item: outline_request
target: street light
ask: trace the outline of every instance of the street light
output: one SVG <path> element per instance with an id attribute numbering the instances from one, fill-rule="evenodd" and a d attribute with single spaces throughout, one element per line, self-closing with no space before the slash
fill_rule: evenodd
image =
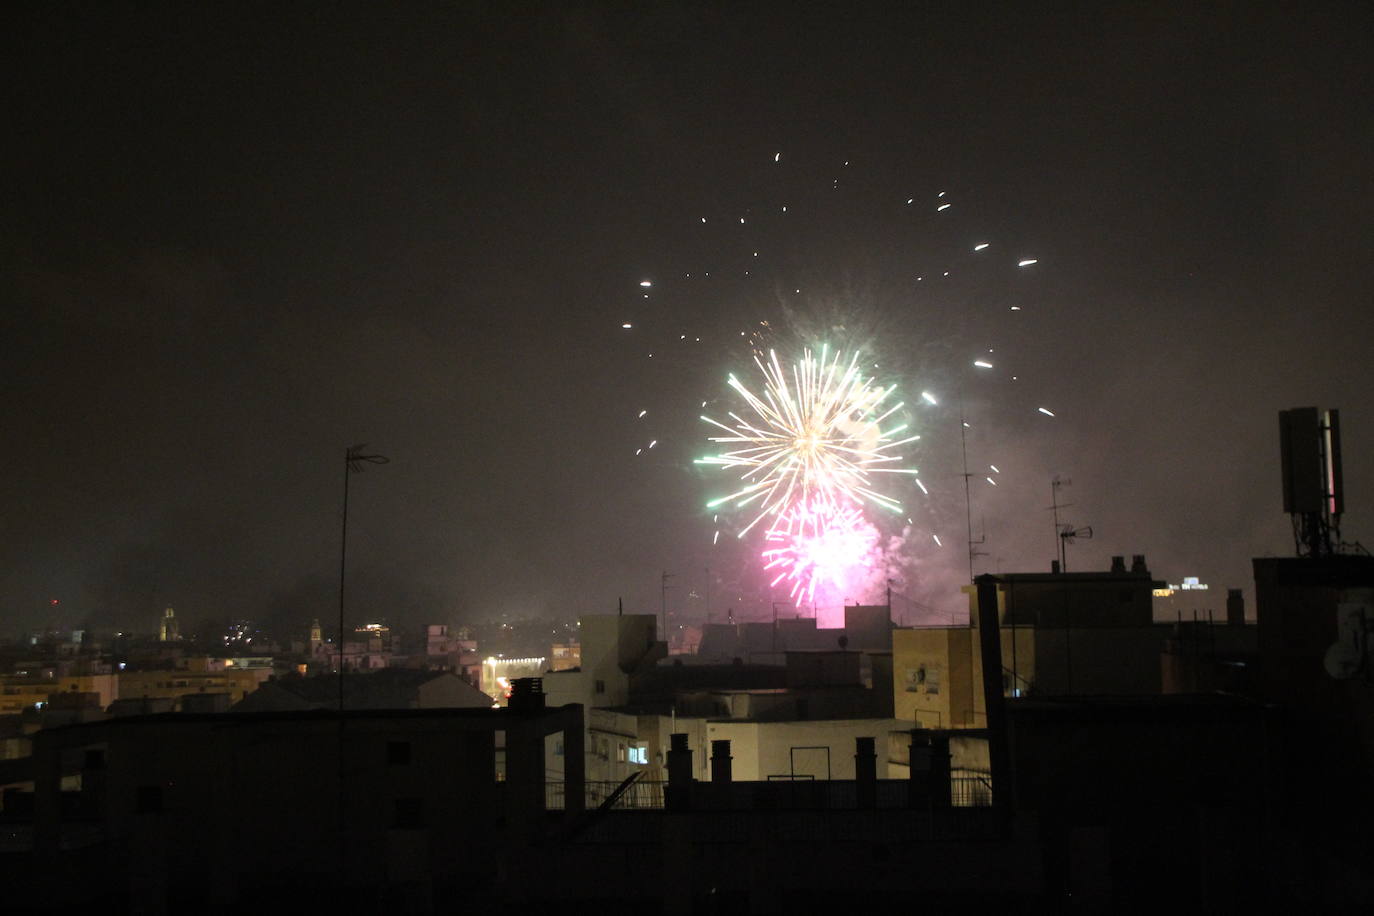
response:
<path id="1" fill-rule="evenodd" d="M 338 697 L 338 705 L 341 716 L 344 709 L 344 644 L 345 594 L 349 480 L 353 473 L 362 473 L 365 464 L 374 464 L 379 465 L 389 463 L 389 458 L 378 454 L 363 454 L 367 444 L 359 444 L 346 449 L 343 501 L 340 572 L 339 605 L 339 623 L 337 651 L 339 668 Z"/>
<path id="2" fill-rule="evenodd" d="M 378 454 L 364 454 L 365 443 L 346 448 L 343 499 L 339 600 L 339 628 L 337 641 L 338 673 L 338 708 L 339 712 L 337 733 L 338 781 L 337 813 L 338 819 L 338 859 L 340 891 L 342 898 L 342 888 L 346 873 L 345 852 L 345 815 L 346 809 L 344 755 L 344 631 L 345 585 L 349 483 L 351 474 L 363 472 L 365 464 L 386 464 L 390 459 Z"/>

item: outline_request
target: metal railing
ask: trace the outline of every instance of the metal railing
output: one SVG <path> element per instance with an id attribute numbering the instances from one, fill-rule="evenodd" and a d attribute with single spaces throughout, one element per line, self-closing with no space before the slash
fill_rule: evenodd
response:
<path id="1" fill-rule="evenodd" d="M 959 808 L 976 808 L 991 807 L 993 803 L 991 781 L 989 776 L 972 775 L 951 777 L 951 806 Z"/>
<path id="2" fill-rule="evenodd" d="M 659 809 L 664 807 L 663 781 L 648 781 L 640 779 L 631 784 L 612 806 L 614 810 Z M 594 809 L 602 805 L 621 784 L 617 781 L 586 781 L 585 786 L 585 808 Z M 545 783 L 545 801 L 547 810 L 562 810 L 565 806 L 565 783 L 549 781 Z"/>
<path id="3" fill-rule="evenodd" d="M 853 780 L 774 779 L 764 782 L 736 782 L 730 784 L 727 806 L 758 809 L 814 809 L 837 810 L 858 808 L 858 792 Z M 992 805 L 991 779 L 985 774 L 972 773 L 951 777 L 949 806 L 955 808 L 986 808 Z M 639 780 L 629 786 L 613 805 L 613 810 L 648 810 L 664 808 L 664 782 Z M 907 808 L 910 786 L 906 779 L 879 779 L 875 784 L 874 803 L 878 809 Z M 589 810 L 600 806 L 621 783 L 611 781 L 588 781 L 585 785 L 585 807 Z M 545 784 L 546 809 L 563 810 L 565 806 L 565 783 L 550 781 Z M 708 782 L 693 783 L 693 793 L 712 793 L 712 784 Z"/>

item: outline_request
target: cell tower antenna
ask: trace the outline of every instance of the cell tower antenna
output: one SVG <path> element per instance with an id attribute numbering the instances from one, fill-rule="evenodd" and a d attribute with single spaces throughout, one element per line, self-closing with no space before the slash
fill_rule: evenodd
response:
<path id="1" fill-rule="evenodd" d="M 1300 556 L 1319 557 L 1332 555 L 1340 551 L 1340 520 L 1344 507 L 1343 477 L 1340 440 L 1339 411 L 1308 407 L 1279 411 L 1283 509 L 1292 519 L 1296 553 Z"/>

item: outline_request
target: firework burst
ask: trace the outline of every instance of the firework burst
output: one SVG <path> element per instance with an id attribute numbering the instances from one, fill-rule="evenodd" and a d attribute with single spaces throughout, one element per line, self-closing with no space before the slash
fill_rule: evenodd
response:
<path id="1" fill-rule="evenodd" d="M 866 566 L 877 540 L 877 531 L 867 523 L 859 509 L 852 506 L 837 513 L 821 514 L 805 508 L 790 510 L 766 534 L 767 547 L 762 554 L 766 571 L 777 573 L 769 585 L 790 584 L 789 597 L 798 605 L 815 601 L 818 589 L 842 590 L 854 570 Z"/>
<path id="2" fill-rule="evenodd" d="M 794 519 L 809 518 L 814 525 L 839 517 L 852 507 L 872 504 L 897 513 L 902 510 L 899 502 L 874 489 L 874 474 L 916 474 L 914 469 L 895 467 L 903 458 L 894 450 L 919 439 L 919 435 L 900 436 L 909 428 L 906 422 L 884 429 L 883 424 L 905 405 L 901 402 L 887 406 L 895 388 L 879 386 L 860 369 L 858 352 L 847 360 L 823 347 L 818 357 L 807 349 L 799 362 L 785 369 L 773 350 L 766 361 L 754 357 L 765 383 L 760 397 L 732 374 L 727 383 L 743 398 L 753 415 L 748 418 L 730 411 L 733 426 L 703 415 L 701 419 L 725 433 L 708 438 L 729 449 L 721 454 L 700 459 L 696 462 L 740 471 L 742 487 L 709 503 L 709 509 L 733 503 L 734 508 L 751 510 L 755 515 L 737 536 L 742 537 L 767 517 L 773 519 L 769 529 L 777 528 L 790 513 Z"/>

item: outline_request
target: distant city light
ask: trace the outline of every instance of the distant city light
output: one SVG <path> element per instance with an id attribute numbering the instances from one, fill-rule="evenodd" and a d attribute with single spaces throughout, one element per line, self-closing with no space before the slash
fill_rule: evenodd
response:
<path id="1" fill-rule="evenodd" d="M 1031 258 L 1033 259 L 1023 259 L 1018 262 L 1018 267 L 1025 267 L 1033 265 L 1038 263 L 1038 259 Z"/>
<path id="2" fill-rule="evenodd" d="M 922 391 L 921 396 L 925 401 L 932 405 L 936 405 L 938 403 L 935 397 L 927 391 Z"/>
<path id="3" fill-rule="evenodd" d="M 1053 417 L 1056 415 L 1053 412 L 1043 407 L 1039 407 L 1038 411 L 1048 416 Z"/>
<path id="4" fill-rule="evenodd" d="M 989 362 L 982 359 L 974 361 L 973 365 L 979 368 L 990 369 L 994 366 Z"/>

